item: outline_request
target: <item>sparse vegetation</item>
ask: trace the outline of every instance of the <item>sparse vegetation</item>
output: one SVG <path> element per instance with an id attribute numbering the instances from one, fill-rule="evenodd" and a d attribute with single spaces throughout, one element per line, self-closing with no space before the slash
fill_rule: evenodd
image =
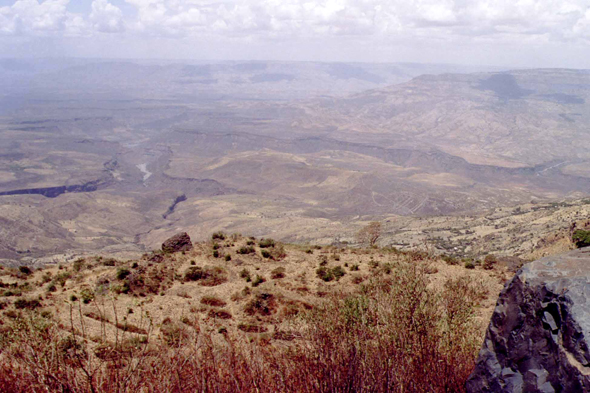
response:
<path id="1" fill-rule="evenodd" d="M 4 361 L 0 361 L 0 391 L 30 391 L 30 386 L 41 386 L 48 391 L 121 391 L 120 384 L 137 391 L 149 390 L 155 386 L 182 386 L 181 390 L 202 391 L 305 391 L 460 391 L 477 352 L 482 329 L 474 324 L 477 305 L 486 294 L 476 282 L 466 277 L 447 280 L 436 286 L 428 286 L 437 269 L 432 267 L 433 258 L 411 253 L 355 249 L 351 259 L 347 250 L 340 250 L 351 272 L 373 261 L 371 270 L 363 268 L 365 275 L 353 274 L 344 286 L 337 281 L 347 275 L 343 266 L 334 265 L 334 248 L 327 248 L 311 256 L 305 253 L 305 248 L 293 248 L 294 258 L 280 263 L 271 258 L 263 262 L 255 255 L 247 255 L 238 263 L 221 266 L 206 266 L 211 251 L 207 242 L 201 246 L 202 254 L 193 253 L 183 258 L 168 254 L 156 263 L 148 259 L 122 262 L 110 269 L 102 269 L 91 285 L 69 265 L 42 273 L 33 272 L 36 278 L 14 284 L 2 283 L 3 290 L 21 294 L 2 303 L 0 341 Z M 35 283 L 55 285 L 57 291 L 41 301 L 35 289 Z M 78 318 L 103 326 L 90 335 Z M 41 378 L 42 372 L 30 372 L 34 367 L 59 378 L 59 382 Z M 195 285 L 213 286 L 203 294 L 195 295 Z M 55 347 L 67 355 L 50 358 L 43 354 L 54 353 Z M 270 252 L 283 245 L 276 243 L 262 250 Z M 469 274 L 488 275 L 484 269 Z M 264 286 L 265 276 L 273 280 Z M 228 282 L 227 287 L 213 287 Z M 252 285 L 243 286 L 247 279 Z"/>

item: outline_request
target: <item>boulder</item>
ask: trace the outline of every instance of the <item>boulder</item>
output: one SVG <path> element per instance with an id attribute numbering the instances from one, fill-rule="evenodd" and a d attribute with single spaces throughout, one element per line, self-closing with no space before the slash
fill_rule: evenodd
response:
<path id="1" fill-rule="evenodd" d="M 500 295 L 474 369 L 466 385 L 467 392 L 590 392 L 590 247 L 557 256 L 543 258 L 524 266 L 505 287 Z"/>
<path id="2" fill-rule="evenodd" d="M 162 245 L 162 251 L 167 253 L 171 253 L 192 250 L 193 246 L 190 237 L 186 232 L 182 232 L 175 235 L 166 240 Z"/>

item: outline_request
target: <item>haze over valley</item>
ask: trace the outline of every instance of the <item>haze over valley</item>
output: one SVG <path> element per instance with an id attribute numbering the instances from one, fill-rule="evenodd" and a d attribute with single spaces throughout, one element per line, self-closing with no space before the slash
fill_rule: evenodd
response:
<path id="1" fill-rule="evenodd" d="M 382 238 L 384 244 L 416 245 L 422 241 L 392 239 L 401 222 L 426 217 L 484 213 L 490 209 L 534 202 L 582 198 L 590 193 L 590 141 L 588 137 L 590 72 L 558 69 L 512 70 L 444 65 L 278 62 L 225 62 L 211 63 L 75 60 L 2 60 L 1 83 L 3 87 L 0 148 L 0 256 L 6 260 L 31 259 L 64 253 L 89 252 L 135 253 L 150 250 L 181 228 L 198 240 L 217 230 L 272 237 L 291 242 L 354 242 L 354 233 L 369 220 L 383 221 L 391 236 Z"/>

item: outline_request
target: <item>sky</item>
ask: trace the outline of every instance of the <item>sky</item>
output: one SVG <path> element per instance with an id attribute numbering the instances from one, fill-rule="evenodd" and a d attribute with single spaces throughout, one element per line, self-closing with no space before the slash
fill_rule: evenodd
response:
<path id="1" fill-rule="evenodd" d="M 227 60 L 335 61 L 444 63 L 525 67 L 551 67 L 590 68 L 590 0 L 270 0 L 0 0 L 0 57 L 62 57 Z"/>

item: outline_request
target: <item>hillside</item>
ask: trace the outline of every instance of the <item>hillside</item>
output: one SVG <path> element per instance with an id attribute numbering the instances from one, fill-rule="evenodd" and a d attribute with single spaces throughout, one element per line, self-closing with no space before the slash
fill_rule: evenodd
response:
<path id="1" fill-rule="evenodd" d="M 136 260 L 121 261 L 102 257 L 82 258 L 71 264 L 49 266 L 31 271 L 27 268 L 4 268 L 0 271 L 3 290 L 0 338 L 4 350 L 0 355 L 1 375 L 18 375 L 23 391 L 35 391 L 36 387 L 75 387 L 85 390 L 102 386 L 105 392 L 113 389 L 112 381 L 128 378 L 129 387 L 145 388 L 154 382 L 153 366 L 167 356 L 184 357 L 191 376 L 176 376 L 168 369 L 159 377 L 164 385 L 154 391 L 164 391 L 166 383 L 186 381 L 181 390 L 201 387 L 199 374 L 211 377 L 209 388 L 232 390 L 226 383 L 229 356 L 243 368 L 231 377 L 247 391 L 253 391 L 258 377 L 264 391 L 281 388 L 289 390 L 311 389 L 315 376 L 296 382 L 287 388 L 275 378 L 284 378 L 290 367 L 310 367 L 308 356 L 341 340 L 345 341 L 341 359 L 318 359 L 320 367 L 329 367 L 337 374 L 339 367 L 354 363 L 347 352 L 359 344 L 357 338 L 329 329 L 361 330 L 366 335 L 377 334 L 375 343 L 408 323 L 417 323 L 429 339 L 428 350 L 434 361 L 453 368 L 444 374 L 425 376 L 426 380 L 411 382 L 419 386 L 424 383 L 462 386 L 470 371 L 496 297 L 510 273 L 500 264 L 468 269 L 420 252 L 400 252 L 393 249 L 358 249 L 278 244 L 271 240 L 216 234 L 210 242 L 195 244 L 193 249 L 180 252 L 151 252 Z M 400 362 L 415 362 L 403 352 L 416 347 L 421 329 L 417 336 L 399 337 L 399 347 L 375 351 L 399 351 Z M 381 387 L 399 388 L 398 384 L 418 374 L 401 375 L 397 366 L 390 370 L 396 377 Z M 28 363 L 44 351 L 57 351 L 55 363 Z M 366 358 L 359 363 L 359 383 L 367 387 L 375 383 L 364 377 L 366 362 L 379 360 Z M 15 388 L 15 381 L 1 377 L 0 386 Z M 390 321 L 385 325 L 373 325 L 364 318 Z M 203 368 L 198 359 L 219 362 Z M 56 373 L 56 381 L 45 380 L 44 373 Z M 444 338 L 448 334 L 462 338 L 450 343 Z M 38 328 L 43 330 L 44 341 L 37 341 Z M 346 382 L 334 374 L 336 387 Z M 281 356 L 291 359 L 287 364 L 279 360 Z M 83 376 L 89 370 L 93 371 L 89 379 Z M 256 360 L 241 358 L 248 353 Z M 396 322 L 406 312 L 412 313 Z M 252 383 L 253 372 L 259 374 Z M 341 326 L 347 318 L 355 318 Z"/>

